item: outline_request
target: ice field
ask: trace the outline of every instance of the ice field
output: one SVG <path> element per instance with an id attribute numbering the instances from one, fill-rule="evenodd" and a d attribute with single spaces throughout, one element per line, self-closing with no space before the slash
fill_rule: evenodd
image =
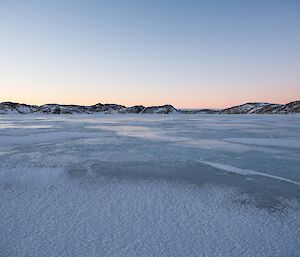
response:
<path id="1" fill-rule="evenodd" d="M 60 257 L 65 256 L 111 256 L 161 256 L 165 257 L 184 256 L 238 256 L 300 256 L 300 115 L 146 115 L 96 115 L 0 115 L 0 256 Z"/>

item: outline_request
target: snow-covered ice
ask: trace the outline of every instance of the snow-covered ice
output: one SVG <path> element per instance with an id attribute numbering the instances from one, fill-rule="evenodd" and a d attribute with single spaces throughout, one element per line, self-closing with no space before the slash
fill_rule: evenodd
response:
<path id="1" fill-rule="evenodd" d="M 285 178 L 272 175 L 265 173 L 255 171 L 246 169 L 242 169 L 235 167 L 223 164 L 212 162 L 202 161 L 202 163 L 206 164 L 215 168 L 226 171 L 243 175 L 248 176 L 263 176 L 282 181 L 300 186 L 300 182 L 295 181 Z"/>
<path id="2" fill-rule="evenodd" d="M 235 142 L 239 143 L 248 144 L 271 146 L 285 147 L 292 148 L 296 148 L 300 149 L 300 139 L 294 139 L 296 138 L 290 139 L 286 139 L 268 138 L 228 138 L 227 141 L 231 142 Z"/>
<path id="3" fill-rule="evenodd" d="M 270 256 L 300 256 L 300 115 L 294 115 L 171 115 L 36 115 L 0 115 L 0 256 L 90 256 Z"/>

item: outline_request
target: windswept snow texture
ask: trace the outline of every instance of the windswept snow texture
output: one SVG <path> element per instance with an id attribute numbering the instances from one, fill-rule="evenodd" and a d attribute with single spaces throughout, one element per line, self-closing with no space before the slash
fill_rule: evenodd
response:
<path id="1" fill-rule="evenodd" d="M 0 116 L 0 256 L 60 257 L 65 256 L 139 256 L 189 256 L 237 256 L 300 256 L 300 115 L 294 115 L 182 115 L 101 115 L 36 115 L 10 115 Z"/>

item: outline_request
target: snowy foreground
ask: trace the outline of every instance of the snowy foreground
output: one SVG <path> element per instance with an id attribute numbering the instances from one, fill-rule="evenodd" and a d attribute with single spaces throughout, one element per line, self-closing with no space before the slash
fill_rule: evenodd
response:
<path id="1" fill-rule="evenodd" d="M 0 256 L 26 256 L 35 257 L 88 256 L 164 256 L 238 256 L 300 256 L 300 115 L 246 115 L 242 116 L 220 115 L 103 115 L 62 115 L 0 115 Z"/>

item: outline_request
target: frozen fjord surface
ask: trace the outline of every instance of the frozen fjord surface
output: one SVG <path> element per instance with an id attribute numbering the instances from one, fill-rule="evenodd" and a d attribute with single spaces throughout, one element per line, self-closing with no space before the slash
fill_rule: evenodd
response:
<path id="1" fill-rule="evenodd" d="M 300 115 L 279 116 L 173 115 L 168 116 L 150 115 L 102 115 L 82 116 L 2 115 L 0 122 L 0 256 L 298 256 L 300 241 L 300 191 L 299 182 L 300 150 L 296 147 L 300 137 Z"/>

